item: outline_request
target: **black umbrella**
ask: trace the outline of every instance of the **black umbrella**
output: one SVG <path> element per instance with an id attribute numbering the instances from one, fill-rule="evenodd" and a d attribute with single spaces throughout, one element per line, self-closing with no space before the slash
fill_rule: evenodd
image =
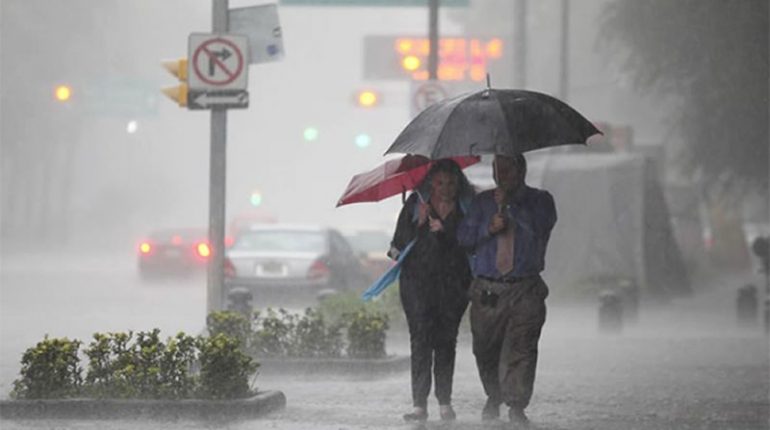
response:
<path id="1" fill-rule="evenodd" d="M 455 156 L 489 154 L 512 155 L 546 147 L 569 144 L 584 144 L 589 137 L 600 132 L 594 125 L 567 104 L 551 96 L 533 91 L 489 89 L 462 95 L 439 102 L 427 108 L 409 123 L 386 152 L 417 154 L 433 159 L 437 159 Z"/>

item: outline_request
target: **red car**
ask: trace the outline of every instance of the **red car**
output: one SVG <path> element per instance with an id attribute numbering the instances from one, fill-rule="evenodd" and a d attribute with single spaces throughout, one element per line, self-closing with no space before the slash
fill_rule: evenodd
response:
<path id="1" fill-rule="evenodd" d="M 199 228 L 187 228 L 183 229 L 172 229 L 155 231 L 139 243 L 138 250 L 138 267 L 140 276 L 144 279 L 166 276 L 186 276 L 205 271 L 211 252 L 207 237 L 207 230 Z"/>

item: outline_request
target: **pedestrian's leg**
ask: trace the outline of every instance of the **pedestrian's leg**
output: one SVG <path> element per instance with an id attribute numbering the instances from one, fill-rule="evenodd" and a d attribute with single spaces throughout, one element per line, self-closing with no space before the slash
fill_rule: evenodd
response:
<path id="1" fill-rule="evenodd" d="M 450 405 L 452 392 L 453 378 L 455 364 L 457 335 L 460 321 L 456 315 L 449 315 L 442 318 L 437 322 L 435 331 L 433 336 L 435 360 L 434 366 L 435 386 L 435 394 L 440 405 Z"/>
<path id="2" fill-rule="evenodd" d="M 512 298 L 509 308 L 511 316 L 506 327 L 506 331 L 502 345 L 501 358 L 499 369 L 502 399 L 514 410 L 521 411 L 528 405 L 532 395 L 538 355 L 538 343 L 546 315 L 545 298 L 548 293 L 547 287 L 542 280 L 537 280 L 531 287 Z"/>
<path id="3" fill-rule="evenodd" d="M 475 286 L 483 281 L 475 280 L 471 290 L 471 329 L 473 337 L 473 351 L 482 384 L 488 398 L 481 418 L 488 419 L 496 418 L 499 413 L 499 406 L 502 402 L 498 369 L 505 325 L 505 313 L 501 311 L 503 307 L 499 304 L 492 306 L 481 303 L 481 290 Z"/>
<path id="4" fill-rule="evenodd" d="M 410 316 L 408 320 L 410 335 L 411 363 L 411 375 L 413 406 L 423 408 L 427 408 L 427 400 L 431 386 L 431 367 L 433 354 L 429 334 L 428 322 L 425 318 L 414 316 Z"/>

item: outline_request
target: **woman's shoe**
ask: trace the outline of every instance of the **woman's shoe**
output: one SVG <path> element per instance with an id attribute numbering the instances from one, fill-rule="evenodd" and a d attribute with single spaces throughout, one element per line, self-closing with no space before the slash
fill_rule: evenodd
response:
<path id="1" fill-rule="evenodd" d="M 443 421 L 452 421 L 456 420 L 456 414 L 451 405 L 440 405 L 440 419 Z"/>
<path id="2" fill-rule="evenodd" d="M 412 422 L 417 421 L 422 422 L 427 421 L 428 415 L 426 408 L 418 407 L 414 407 L 413 412 L 409 413 L 403 415 L 403 419 L 408 422 Z"/>
<path id="3" fill-rule="evenodd" d="M 488 421 L 495 420 L 499 419 L 500 413 L 500 403 L 494 401 L 490 398 L 488 398 L 484 407 L 482 411 L 482 421 Z"/>

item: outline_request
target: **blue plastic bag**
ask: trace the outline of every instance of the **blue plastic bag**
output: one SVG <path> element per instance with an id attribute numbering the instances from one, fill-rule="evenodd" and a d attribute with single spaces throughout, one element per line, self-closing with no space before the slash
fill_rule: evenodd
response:
<path id="1" fill-rule="evenodd" d="M 402 263 L 412 248 L 417 239 L 414 239 L 408 243 L 404 249 L 399 255 L 396 261 L 396 264 L 391 267 L 366 290 L 362 293 L 361 297 L 363 301 L 368 301 L 376 297 L 389 286 L 395 282 L 399 277 Z"/>

